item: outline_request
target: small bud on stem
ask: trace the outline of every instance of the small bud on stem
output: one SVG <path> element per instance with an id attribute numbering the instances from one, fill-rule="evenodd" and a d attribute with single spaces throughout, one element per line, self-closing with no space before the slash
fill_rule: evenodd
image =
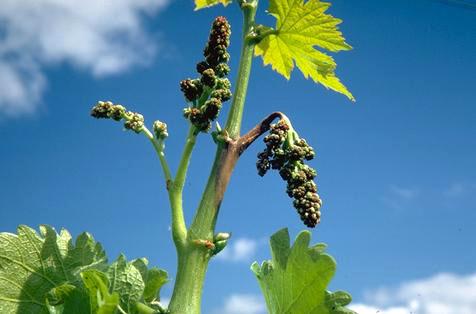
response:
<path id="1" fill-rule="evenodd" d="M 154 122 L 153 126 L 153 130 L 156 138 L 160 140 L 163 140 L 168 137 L 167 126 L 167 124 L 158 120 Z"/>

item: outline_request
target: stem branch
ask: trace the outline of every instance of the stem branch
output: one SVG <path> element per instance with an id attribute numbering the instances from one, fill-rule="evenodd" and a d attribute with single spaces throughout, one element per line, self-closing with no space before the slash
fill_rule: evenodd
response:
<path id="1" fill-rule="evenodd" d="M 259 123 L 247 133 L 239 138 L 237 142 L 238 150 L 240 155 L 260 136 L 269 130 L 272 122 L 277 118 L 281 120 L 285 120 L 290 126 L 289 118 L 288 120 L 287 116 L 280 112 L 273 112 Z"/>
<path id="2" fill-rule="evenodd" d="M 189 131 L 186 141 L 185 145 L 176 175 L 174 181 L 174 189 L 181 192 L 183 191 L 183 189 L 190 161 L 192 152 L 196 142 L 196 138 L 198 134 L 198 130 L 191 124 Z"/>
<path id="3" fill-rule="evenodd" d="M 186 176 L 188 170 L 193 149 L 195 145 L 198 132 L 196 128 L 191 124 L 189 131 L 179 165 L 175 178 L 169 188 L 169 198 L 172 209 L 172 231 L 173 237 L 178 253 L 185 248 L 187 233 L 183 210 L 183 192 Z"/>
<path id="4" fill-rule="evenodd" d="M 168 186 L 172 179 L 171 172 L 164 154 L 164 145 L 163 140 L 159 140 L 155 139 L 153 135 L 147 127 L 143 126 L 142 131 L 143 134 L 149 139 L 157 153 L 158 156 L 162 167 L 166 182 L 167 186 Z"/>

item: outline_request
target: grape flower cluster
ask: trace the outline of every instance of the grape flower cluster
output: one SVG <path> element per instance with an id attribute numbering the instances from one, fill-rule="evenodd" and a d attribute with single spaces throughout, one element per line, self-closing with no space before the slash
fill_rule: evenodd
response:
<path id="1" fill-rule="evenodd" d="M 123 105 L 115 104 L 110 101 L 98 101 L 96 105 L 92 108 L 91 112 L 91 116 L 98 119 L 112 119 L 116 121 L 124 121 L 124 127 L 125 129 L 134 131 L 136 133 L 140 133 L 145 129 L 144 122 L 144 118 L 142 114 L 136 112 L 128 111 Z M 167 130 L 167 125 L 162 122 L 158 120 L 154 122 L 153 128 L 154 132 L 156 138 L 161 140 L 165 139 L 168 135 Z"/>
<path id="2" fill-rule="evenodd" d="M 287 183 L 287 192 L 288 196 L 294 198 L 293 204 L 299 214 L 301 219 L 305 225 L 311 228 L 315 227 L 320 221 L 320 210 L 322 202 L 317 192 L 317 186 L 314 180 L 317 174 L 315 170 L 304 163 L 304 161 L 308 161 L 313 159 L 315 155 L 313 148 L 302 138 L 298 138 L 296 133 L 290 127 L 284 119 L 275 124 L 271 125 L 269 134 L 264 139 L 266 146 L 265 150 L 258 154 L 257 168 L 259 176 L 264 176 L 268 170 L 273 169 L 278 170 L 280 175 Z"/>
<path id="3" fill-rule="evenodd" d="M 226 77 L 230 71 L 228 63 L 230 56 L 227 51 L 230 41 L 231 28 L 225 17 L 217 17 L 214 21 L 212 25 L 208 41 L 204 50 L 204 55 L 205 59 L 197 64 L 196 70 L 201 76 L 195 79 L 185 79 L 180 82 L 180 87 L 186 100 L 191 103 L 190 107 L 184 109 L 184 115 L 199 131 L 206 132 L 211 128 L 211 123 L 217 118 L 223 102 L 228 101 L 232 95 L 230 90 L 231 86 L 230 82 Z"/>
<path id="4" fill-rule="evenodd" d="M 91 116 L 95 118 L 102 119 L 107 119 L 109 118 L 118 121 L 124 120 L 124 125 L 125 129 L 131 130 L 136 133 L 140 133 L 144 126 L 144 118 L 141 114 L 134 112 L 129 111 L 123 106 L 118 104 L 114 104 L 109 101 L 98 101 L 96 105 L 92 108 L 91 112 Z"/>

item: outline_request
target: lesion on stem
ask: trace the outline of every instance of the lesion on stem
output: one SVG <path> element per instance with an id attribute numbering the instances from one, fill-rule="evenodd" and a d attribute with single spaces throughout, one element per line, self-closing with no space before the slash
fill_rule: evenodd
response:
<path id="1" fill-rule="evenodd" d="M 241 136 L 236 140 L 229 136 L 226 130 L 220 131 L 216 137 L 221 142 L 225 144 L 225 147 L 228 151 L 238 153 L 236 154 L 241 155 L 255 140 L 268 131 L 269 131 L 273 121 L 278 118 L 285 121 L 291 128 L 291 124 L 288 118 L 284 113 L 280 112 L 273 112 L 265 118 L 259 123 L 245 134 Z"/>
<path id="2" fill-rule="evenodd" d="M 291 124 L 286 115 L 280 112 L 273 112 L 245 134 L 237 139 L 234 139 L 225 132 L 222 133 L 222 147 L 217 156 L 216 164 L 218 165 L 213 179 L 214 185 L 215 183 L 212 203 L 207 203 L 208 209 L 213 208 L 214 210 L 214 220 L 218 212 L 218 209 L 224 196 L 225 191 L 236 163 L 242 153 L 259 137 L 270 129 L 273 121 L 279 118 L 279 120 L 285 120 L 287 124 L 291 127 Z M 199 226 L 201 225 L 194 221 L 195 226 Z"/>
<path id="3" fill-rule="evenodd" d="M 278 118 L 281 120 L 285 120 L 288 125 L 291 126 L 291 124 L 288 118 L 284 113 L 280 112 L 273 112 L 264 119 L 244 135 L 239 138 L 236 143 L 237 147 L 238 154 L 240 155 L 258 138 L 263 134 L 270 130 L 271 125 L 274 120 Z"/>

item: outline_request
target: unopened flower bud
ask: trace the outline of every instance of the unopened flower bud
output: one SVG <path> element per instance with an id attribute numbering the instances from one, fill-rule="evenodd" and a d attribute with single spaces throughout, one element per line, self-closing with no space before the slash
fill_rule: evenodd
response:
<path id="1" fill-rule="evenodd" d="M 211 253 L 213 255 L 211 256 L 216 255 L 223 250 L 226 246 L 228 242 L 228 240 L 220 240 L 222 241 L 218 241 L 214 242 L 215 247 L 214 248 Z"/>
<path id="2" fill-rule="evenodd" d="M 201 82 L 202 84 L 211 88 L 213 88 L 214 87 L 216 82 L 216 78 L 214 70 L 210 68 L 211 69 L 206 69 L 206 70 L 202 72 Z"/>
<path id="3" fill-rule="evenodd" d="M 221 233 L 217 233 L 214 237 L 214 240 L 217 241 L 227 240 L 231 237 L 231 233 L 225 232 L 219 232 Z"/>
<path id="4" fill-rule="evenodd" d="M 199 98 L 202 93 L 203 89 L 202 85 L 200 81 L 201 80 L 195 80 L 188 79 L 180 81 L 180 85 L 181 91 L 182 91 L 185 97 L 188 101 L 193 101 Z"/>
<path id="5" fill-rule="evenodd" d="M 167 126 L 167 124 L 158 120 L 154 122 L 153 126 L 153 130 L 156 137 L 158 139 L 162 140 L 168 137 Z"/>
<path id="6" fill-rule="evenodd" d="M 229 90 L 231 89 L 231 85 L 230 81 L 226 78 L 221 78 L 217 80 L 216 85 L 216 89 L 222 89 Z"/>
<path id="7" fill-rule="evenodd" d="M 120 105 L 115 105 L 111 107 L 108 112 L 108 117 L 116 121 L 120 121 L 123 117 L 126 112 L 126 108 L 124 106 Z"/>
<path id="8" fill-rule="evenodd" d="M 225 102 L 231 99 L 232 95 L 231 91 L 228 89 L 216 89 L 211 93 L 210 97 L 219 99 L 223 102 Z"/>
<path id="9" fill-rule="evenodd" d="M 208 120 L 212 120 L 212 121 L 216 119 L 221 108 L 222 104 L 220 100 L 216 98 L 211 98 L 211 99 L 205 102 L 204 109 L 204 115 Z"/>
<path id="10" fill-rule="evenodd" d="M 197 62 L 196 69 L 199 74 L 201 74 L 206 70 L 210 68 L 210 66 L 206 61 L 203 61 L 198 63 Z"/>
<path id="11" fill-rule="evenodd" d="M 230 71 L 230 67 L 225 63 L 220 63 L 214 68 L 215 72 L 218 77 L 222 78 L 228 75 Z"/>
<path id="12" fill-rule="evenodd" d="M 127 115 L 127 120 L 124 124 L 124 127 L 129 130 L 133 130 L 135 133 L 139 133 L 142 131 L 144 124 L 144 118 L 141 114 L 137 113 L 129 112 L 125 114 Z"/>
<path id="13" fill-rule="evenodd" d="M 103 118 L 110 118 L 108 114 L 112 107 L 113 107 L 113 103 L 109 101 L 103 102 L 105 101 L 98 101 L 96 105 L 92 108 L 91 112 L 91 116 L 98 119 Z"/>

